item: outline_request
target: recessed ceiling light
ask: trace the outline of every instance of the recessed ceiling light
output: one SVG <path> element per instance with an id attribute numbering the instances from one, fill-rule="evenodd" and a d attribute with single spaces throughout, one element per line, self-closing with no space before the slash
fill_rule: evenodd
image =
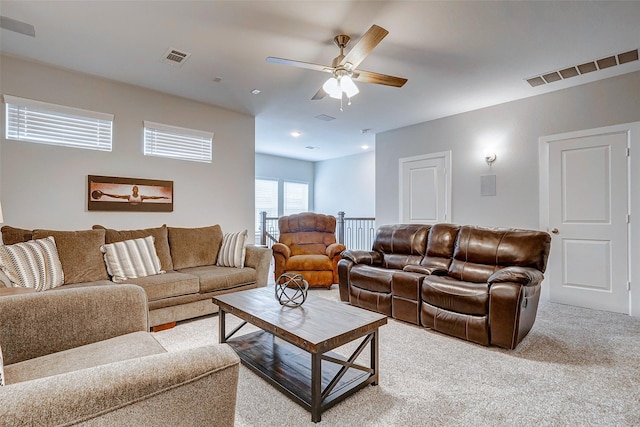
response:
<path id="1" fill-rule="evenodd" d="M 253 95 L 257 95 L 262 92 L 258 89 L 254 89 L 250 91 Z"/>
<path id="2" fill-rule="evenodd" d="M 307 146 L 304 148 L 311 150 L 315 149 L 318 147 L 311 146 Z"/>
<path id="3" fill-rule="evenodd" d="M 289 134 L 292 136 L 297 138 L 298 137 L 302 135 L 302 133 L 298 131 L 293 131 Z"/>
<path id="4" fill-rule="evenodd" d="M 212 80 L 213 82 L 218 83 L 222 81 L 222 78 L 220 77 L 214 77 Z"/>
<path id="5" fill-rule="evenodd" d="M 366 150 L 370 147 L 367 145 L 363 145 L 360 147 L 364 150 Z"/>

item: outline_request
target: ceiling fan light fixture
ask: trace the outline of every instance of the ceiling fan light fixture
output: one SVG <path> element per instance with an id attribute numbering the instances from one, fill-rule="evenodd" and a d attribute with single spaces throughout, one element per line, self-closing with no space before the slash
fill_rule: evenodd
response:
<path id="1" fill-rule="evenodd" d="M 342 91 L 339 80 L 334 77 L 330 77 L 323 85 L 323 90 L 333 98 L 338 99 L 342 99 Z"/>
<path id="2" fill-rule="evenodd" d="M 346 75 L 341 78 L 340 82 L 340 86 L 342 90 L 346 94 L 349 99 L 359 93 L 359 90 L 349 75 Z"/>

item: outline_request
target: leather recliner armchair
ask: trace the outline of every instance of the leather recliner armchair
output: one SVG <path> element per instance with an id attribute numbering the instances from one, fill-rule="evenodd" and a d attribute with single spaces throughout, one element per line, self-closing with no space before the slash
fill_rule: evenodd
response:
<path id="1" fill-rule="evenodd" d="M 275 265 L 274 274 L 276 280 L 284 273 L 300 274 L 308 283 L 310 287 L 329 287 L 338 282 L 337 263 L 341 258 L 340 254 L 346 249 L 344 245 L 336 242 L 336 218 L 332 216 L 308 212 L 280 217 L 278 223 L 280 233 L 279 242 L 272 246 Z"/>

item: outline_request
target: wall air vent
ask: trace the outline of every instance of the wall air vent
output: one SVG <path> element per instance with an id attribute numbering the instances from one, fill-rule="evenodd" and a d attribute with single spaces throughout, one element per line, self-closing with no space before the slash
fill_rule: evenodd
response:
<path id="1" fill-rule="evenodd" d="M 173 48 L 169 48 L 165 53 L 161 61 L 167 63 L 171 65 L 178 66 L 182 66 L 191 55 L 190 53 L 183 52 Z"/>
<path id="2" fill-rule="evenodd" d="M 542 74 L 525 79 L 532 87 L 543 85 L 577 76 L 612 67 L 626 63 L 638 60 L 638 49 L 613 55 L 581 64 Z"/>

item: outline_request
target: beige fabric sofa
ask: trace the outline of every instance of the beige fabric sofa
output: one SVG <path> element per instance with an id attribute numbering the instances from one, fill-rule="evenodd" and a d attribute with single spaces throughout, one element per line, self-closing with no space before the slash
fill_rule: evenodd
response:
<path id="1" fill-rule="evenodd" d="M 243 268 L 216 266 L 217 256 L 224 236 L 220 225 L 194 228 L 160 227 L 137 230 L 117 230 L 95 225 L 93 229 L 69 231 L 36 229 L 29 230 L 6 226 L 1 228 L 3 241 L 6 245 L 53 236 L 55 240 L 64 276 L 64 285 L 52 290 L 113 284 L 108 275 L 100 245 L 153 235 L 155 248 L 165 274 L 129 279 L 125 283 L 140 285 L 146 292 L 148 300 L 150 327 L 161 325 L 218 312 L 218 308 L 212 301 L 211 296 L 245 289 L 266 286 L 272 254 L 271 249 L 248 245 Z M 10 286 L 5 281 L 1 286 Z"/>
<path id="2" fill-rule="evenodd" d="M 0 426 L 56 426 L 65 425 L 100 426 L 202 426 L 209 425 L 232 426 L 234 422 L 240 359 L 227 344 L 213 344 L 168 354 L 148 330 L 147 296 L 140 287 L 131 285 L 107 285 L 93 288 L 69 288 L 54 292 L 41 292 L 0 297 L 0 344 L 4 356 L 5 386 L 0 388 Z"/>

